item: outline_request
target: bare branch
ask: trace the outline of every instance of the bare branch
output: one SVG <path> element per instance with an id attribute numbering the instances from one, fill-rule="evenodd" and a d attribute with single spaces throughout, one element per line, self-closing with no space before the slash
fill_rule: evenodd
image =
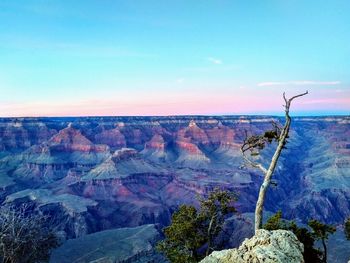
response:
<path id="1" fill-rule="evenodd" d="M 308 91 L 305 92 L 294 96 L 289 99 L 286 98 L 285 93 L 283 93 L 283 97 L 286 103 L 285 108 L 286 113 L 286 117 L 289 118 L 289 110 L 291 103 L 294 99 L 308 94 Z"/>
<path id="2" fill-rule="evenodd" d="M 303 96 L 308 94 L 308 91 L 305 92 L 301 94 L 299 94 L 290 98 L 288 101 L 290 102 L 296 98 Z"/>
<path id="3" fill-rule="evenodd" d="M 267 171 L 267 170 L 262 164 L 255 162 L 254 162 L 247 157 L 243 151 L 242 154 L 242 155 L 245 161 L 251 166 L 255 168 L 257 168 L 261 170 L 265 175 Z"/>
<path id="4" fill-rule="evenodd" d="M 283 97 L 286 105 L 284 106 L 287 106 L 288 102 L 287 98 L 286 97 L 285 92 L 283 92 Z"/>
<path id="5" fill-rule="evenodd" d="M 4 205 L 0 207 L 0 258 L 5 262 L 36 262 L 48 259 L 50 250 L 58 245 L 58 240 L 54 233 L 50 228 L 46 221 L 47 217 L 33 211 L 31 206 L 24 204 L 22 206 L 18 207 Z"/>
<path id="6" fill-rule="evenodd" d="M 247 156 L 246 157 L 246 152 L 249 151 L 253 150 L 259 142 L 257 141 L 253 143 L 249 142 L 249 138 L 250 139 L 253 137 L 248 138 L 248 134 L 246 130 L 245 131 L 245 138 L 243 144 L 240 149 L 243 157 L 246 162 L 252 167 L 260 169 L 264 174 L 265 175 L 267 171 L 267 170 L 261 163 L 255 162 L 252 160 Z M 259 138 L 256 139 L 259 140 Z"/>

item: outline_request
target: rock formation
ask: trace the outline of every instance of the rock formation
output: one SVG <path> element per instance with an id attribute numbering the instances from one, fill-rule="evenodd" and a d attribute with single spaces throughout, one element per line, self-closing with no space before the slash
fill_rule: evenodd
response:
<path id="1" fill-rule="evenodd" d="M 50 261 L 52 263 L 66 263 L 77 262 L 78 263 L 93 262 L 165 262 L 163 258 L 155 252 L 152 245 L 159 238 L 159 234 L 154 225 L 144 225 L 144 226 L 132 228 L 126 228 L 102 231 L 98 233 L 90 234 L 74 240 L 70 240 L 59 248 L 53 251 Z"/>
<path id="2" fill-rule="evenodd" d="M 118 128 L 114 128 L 116 129 L 106 130 L 105 130 L 100 133 L 95 135 L 95 139 L 97 143 L 104 144 L 105 144 L 111 147 L 112 148 L 121 148 L 126 147 L 126 140 L 124 135 L 120 132 Z"/>
<path id="3" fill-rule="evenodd" d="M 205 194 L 217 187 L 238 192 L 237 209 L 245 215 L 254 211 L 258 189 L 262 179 L 258 171 L 245 167 L 239 150 L 245 130 L 253 134 L 271 128 L 271 120 L 278 122 L 280 118 L 248 116 L 171 116 L 166 117 L 108 117 L 54 118 L 0 118 L 0 203 L 6 200 L 16 204 L 29 200 L 41 208 L 49 209 L 59 217 L 69 218 L 65 231 L 68 238 L 79 236 L 84 233 L 92 233 L 114 228 L 132 227 L 149 223 L 164 226 L 168 224 L 172 213 L 182 204 L 196 204 L 196 196 Z M 265 208 L 273 213 L 281 209 L 287 219 L 295 218 L 305 223 L 310 218 L 315 218 L 329 224 L 341 224 L 350 214 L 350 117 L 309 117 L 294 118 L 289 143 L 282 155 L 274 177 L 278 187 L 269 188 Z M 94 205 L 87 206 L 87 211 L 72 210 L 73 204 L 80 198 L 91 200 Z M 260 156 L 262 162 L 270 160 L 271 152 L 269 146 Z M 240 239 L 249 235 L 248 227 L 241 227 Z M 237 245 L 234 240 L 230 240 L 230 246 Z M 81 224 L 83 229 L 75 226 Z"/>
<path id="4" fill-rule="evenodd" d="M 303 246 L 292 232 L 284 230 L 266 231 L 268 230 L 261 229 L 251 238 L 244 241 L 238 249 L 231 249 L 220 251 L 215 251 L 207 257 L 202 260 L 201 263 L 257 263 L 261 262 L 276 263 L 303 263 L 304 261 L 302 253 L 304 249 Z"/>
<path id="5" fill-rule="evenodd" d="M 143 150 L 141 153 L 147 158 L 152 160 L 159 161 L 166 160 L 168 156 L 166 152 L 166 144 L 163 137 L 159 134 L 155 134 L 150 141 L 146 142 Z"/>

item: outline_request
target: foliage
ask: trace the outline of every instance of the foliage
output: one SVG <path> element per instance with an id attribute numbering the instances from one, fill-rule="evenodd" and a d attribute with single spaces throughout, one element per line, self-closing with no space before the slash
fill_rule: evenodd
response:
<path id="1" fill-rule="evenodd" d="M 252 155 L 260 155 L 259 151 L 264 149 L 267 145 L 272 143 L 273 142 L 278 142 L 280 138 L 279 138 L 281 134 L 281 129 L 282 129 L 277 123 L 273 122 L 272 121 L 273 129 L 269 130 L 266 130 L 263 134 L 259 135 L 251 135 L 249 138 L 246 130 L 246 138 L 243 143 L 242 148 L 243 152 L 250 151 Z"/>
<path id="2" fill-rule="evenodd" d="M 0 259 L 5 263 L 15 263 L 19 262 L 24 263 L 43 261 L 45 261 L 49 259 L 51 249 L 58 246 L 58 239 L 47 222 L 48 217 L 33 211 L 27 205 L 22 205 L 21 207 L 17 208 L 10 206 L 2 206 L 0 209 Z"/>
<path id="3" fill-rule="evenodd" d="M 199 258 L 197 254 L 197 250 L 204 244 L 205 240 L 205 234 L 201 231 L 201 223 L 199 219 L 198 221 L 199 216 L 195 207 L 186 205 L 182 205 L 177 212 L 174 213 L 172 217 L 172 221 L 171 225 L 165 228 L 164 232 L 166 239 L 160 242 L 157 247 L 158 250 L 164 253 L 167 258 L 172 262 L 196 262 Z"/>
<path id="4" fill-rule="evenodd" d="M 327 250 L 326 241 L 328 238 L 329 234 L 333 234 L 336 230 L 337 229 L 333 226 L 324 224 L 316 220 L 310 220 L 308 224 L 312 229 L 312 234 L 315 239 L 321 241 L 323 246 L 323 262 L 327 263 Z"/>
<path id="5" fill-rule="evenodd" d="M 315 240 L 311 232 L 307 228 L 303 227 L 298 227 L 296 223 L 292 221 L 289 226 L 288 230 L 291 230 L 297 237 L 300 242 L 303 243 L 304 247 L 304 251 L 303 255 L 304 257 L 305 263 L 315 263 L 322 262 L 322 252 L 318 249 L 314 247 L 315 245 Z"/>
<path id="6" fill-rule="evenodd" d="M 329 234 L 333 234 L 336 230 L 336 228 L 332 226 L 324 224 L 316 220 L 310 220 L 308 224 L 312 229 L 313 231 L 313 237 L 314 235 L 315 239 L 322 240 L 328 239 Z"/>
<path id="7" fill-rule="evenodd" d="M 284 229 L 288 229 L 288 223 L 283 220 L 282 219 L 282 213 L 280 209 L 275 215 L 271 216 L 263 226 L 264 229 L 269 230 Z"/>
<path id="8" fill-rule="evenodd" d="M 302 227 L 298 227 L 294 221 L 289 222 L 289 221 L 282 219 L 282 212 L 278 211 L 275 215 L 271 216 L 263 227 L 268 230 L 272 230 L 283 229 L 292 231 L 296 235 L 298 239 L 304 246 L 304 252 L 303 256 L 306 263 L 311 263 L 326 262 L 327 253 L 327 249 L 324 240 L 328 239 L 328 235 L 335 232 L 335 227 L 324 224 L 316 220 L 310 220 L 308 225 L 311 229 L 311 232 L 309 229 Z M 323 243 L 324 245 L 323 252 L 319 250 L 314 247 L 316 240 L 322 240 L 323 237 Z"/>
<path id="9" fill-rule="evenodd" d="M 210 193 L 207 199 L 201 198 L 199 199 L 200 207 L 198 211 L 194 206 L 186 205 L 180 206 L 178 211 L 173 214 L 171 224 L 164 229 L 165 239 L 157 244 L 157 249 L 165 255 L 170 262 L 185 263 L 197 262 L 216 248 L 215 239 L 222 230 L 222 229 L 226 216 L 236 211 L 232 204 L 236 197 L 228 192 L 216 189 Z"/>
<path id="10" fill-rule="evenodd" d="M 348 218 L 345 222 L 344 227 L 345 235 L 348 240 L 350 240 L 350 218 Z"/>
<path id="11" fill-rule="evenodd" d="M 207 255 L 214 250 L 213 243 L 215 237 L 222 231 L 222 227 L 224 224 L 224 220 L 226 215 L 231 213 L 235 213 L 236 209 L 231 205 L 230 206 L 231 201 L 235 200 L 234 196 L 228 192 L 216 189 L 209 195 L 208 199 L 200 199 L 200 216 L 199 220 L 203 223 L 204 227 L 207 231 L 206 240 L 207 246 L 206 255 Z"/>

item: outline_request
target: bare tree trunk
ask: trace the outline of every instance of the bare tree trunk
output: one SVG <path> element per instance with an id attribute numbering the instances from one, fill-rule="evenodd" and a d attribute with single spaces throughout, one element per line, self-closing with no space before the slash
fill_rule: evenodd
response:
<path id="1" fill-rule="evenodd" d="M 207 233 L 208 239 L 208 244 L 206 252 L 206 256 L 208 256 L 210 252 L 212 245 L 212 229 L 214 221 L 217 216 L 217 214 L 215 214 L 211 219 L 209 225 Z"/>
<path id="2" fill-rule="evenodd" d="M 324 238 L 322 239 L 323 251 L 324 249 L 323 262 L 326 263 L 327 263 L 327 248 L 326 243 Z"/>
<path id="3" fill-rule="evenodd" d="M 263 228 L 262 227 L 263 213 L 263 208 L 267 189 L 270 184 L 271 180 L 273 174 L 279 158 L 286 141 L 289 131 L 291 120 L 291 119 L 288 114 L 286 117 L 287 119 L 284 128 L 280 136 L 278 145 L 275 152 L 273 156 L 269 167 L 265 175 L 264 180 L 260 188 L 259 194 L 256 206 L 255 213 L 255 232 L 259 229 Z"/>
<path id="4" fill-rule="evenodd" d="M 289 111 L 291 103 L 294 99 L 308 94 L 307 90 L 306 92 L 295 96 L 289 99 L 286 98 L 284 92 L 283 96 L 285 103 L 285 123 L 282 131 L 278 138 L 278 144 L 269 166 L 267 170 L 262 164 L 253 161 L 247 157 L 244 153 L 247 149 L 250 149 L 250 147 L 244 150 L 242 145 L 241 150 L 244 158 L 252 167 L 259 168 L 263 172 L 264 176 L 264 180 L 260 188 L 257 202 L 255 212 L 255 233 L 262 228 L 263 214 L 263 210 L 266 193 L 269 186 L 279 158 L 284 147 L 287 141 L 288 136 L 291 123 L 291 118 L 289 114 Z"/>

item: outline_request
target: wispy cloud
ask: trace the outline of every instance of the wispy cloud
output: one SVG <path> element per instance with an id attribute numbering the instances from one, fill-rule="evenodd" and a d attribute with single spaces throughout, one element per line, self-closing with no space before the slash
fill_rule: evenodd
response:
<path id="1" fill-rule="evenodd" d="M 177 83 L 181 84 L 182 83 L 186 80 L 183 78 L 179 78 L 178 80 L 177 78 Z"/>
<path id="2" fill-rule="evenodd" d="M 194 67 L 188 67 L 183 69 L 184 71 L 189 72 L 203 72 L 207 73 L 216 72 L 227 72 L 236 71 L 242 69 L 238 66 L 236 65 L 232 65 L 224 64 L 226 65 L 222 65 L 219 67 L 212 66 Z"/>
<path id="3" fill-rule="evenodd" d="M 221 59 L 210 57 L 208 57 L 207 60 L 212 63 L 215 64 L 219 65 L 224 63 L 223 62 Z"/>
<path id="4" fill-rule="evenodd" d="M 338 85 L 342 83 L 339 81 L 314 81 L 306 80 L 302 80 L 300 81 L 296 81 L 278 82 L 261 82 L 256 85 L 261 87 L 268 86 L 286 86 L 288 85 L 301 86 L 311 85 L 326 86 Z"/>

